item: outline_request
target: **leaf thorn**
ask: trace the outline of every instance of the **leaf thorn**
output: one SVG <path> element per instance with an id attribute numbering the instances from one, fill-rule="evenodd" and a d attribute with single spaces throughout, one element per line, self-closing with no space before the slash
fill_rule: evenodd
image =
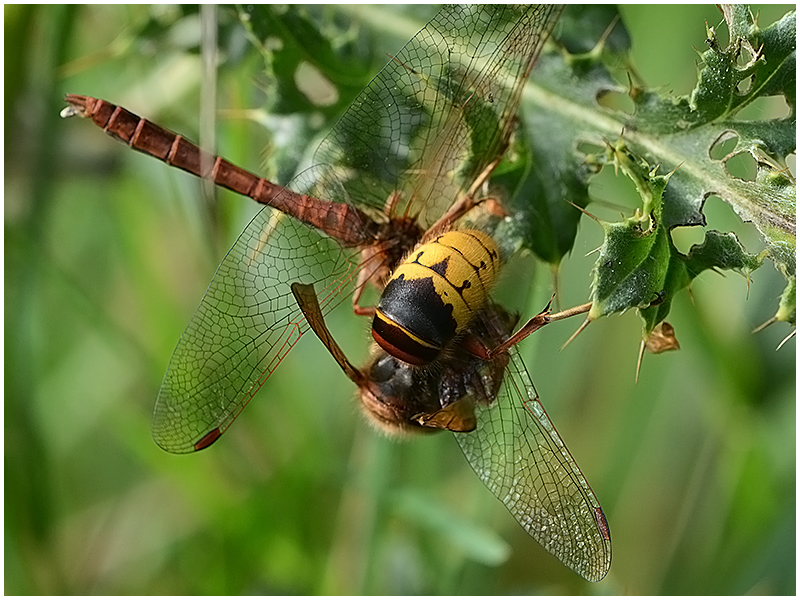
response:
<path id="1" fill-rule="evenodd" d="M 778 346 L 777 345 L 776 351 L 779 351 L 786 342 L 790 339 L 796 335 L 796 329 L 793 329 L 791 333 L 782 340 Z"/>
<path id="2" fill-rule="evenodd" d="M 595 46 L 590 53 L 592 55 L 599 56 L 603 49 L 608 39 L 614 28 L 620 19 L 620 15 L 618 13 L 611 21 L 602 35 Z"/>
<path id="3" fill-rule="evenodd" d="M 774 316 L 768 320 L 755 328 L 751 333 L 754 334 L 759 332 L 763 330 L 770 325 L 776 322 L 777 322 L 777 316 Z"/>
<path id="4" fill-rule="evenodd" d="M 583 208 L 579 206 L 568 200 L 565 201 L 567 202 L 580 211 L 597 222 L 602 225 L 602 223 L 600 219 Z"/>
<path id="5" fill-rule="evenodd" d="M 587 257 L 592 254 L 597 253 L 599 253 L 602 249 L 602 245 L 590 251 L 585 254 L 585 257 Z"/>
<path id="6" fill-rule="evenodd" d="M 638 379 L 642 362 L 645 349 L 646 345 L 645 340 L 642 340 L 641 343 L 638 357 L 637 362 L 635 377 L 635 383 L 639 384 L 638 383 Z"/>
<path id="7" fill-rule="evenodd" d="M 559 350 L 560 351 L 564 350 L 566 347 L 568 345 L 585 329 L 591 321 L 588 315 L 584 321 L 579 327 L 561 347 Z"/>

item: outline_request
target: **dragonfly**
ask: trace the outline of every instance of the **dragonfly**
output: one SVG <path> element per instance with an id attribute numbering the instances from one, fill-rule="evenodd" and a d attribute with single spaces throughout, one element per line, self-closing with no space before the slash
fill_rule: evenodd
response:
<path id="1" fill-rule="evenodd" d="M 508 251 L 487 232 L 503 212 L 484 193 L 513 136 L 522 89 L 563 7 L 555 5 L 446 7 L 396 54 L 355 100 L 316 150 L 313 166 L 282 187 L 204 151 L 190 141 L 103 99 L 68 94 L 62 116 L 84 116 L 133 148 L 266 205 L 248 225 L 222 261 L 195 314 L 174 351 L 156 401 L 152 431 L 155 442 L 170 453 L 185 453 L 206 449 L 224 433 L 306 331 L 311 328 L 359 390 L 366 415 L 392 430 L 452 430 L 474 470 L 529 534 L 566 565 L 592 582 L 604 578 L 611 563 L 610 531 L 597 498 L 546 413 L 514 345 L 547 321 L 541 314 L 513 333 L 516 319 L 489 298 L 489 292 Z M 371 318 L 375 349 L 369 366 L 358 370 L 345 358 L 325 325 L 325 315 L 350 298 L 354 313 Z M 376 307 L 362 304 L 363 292 L 371 286 L 381 295 Z"/>

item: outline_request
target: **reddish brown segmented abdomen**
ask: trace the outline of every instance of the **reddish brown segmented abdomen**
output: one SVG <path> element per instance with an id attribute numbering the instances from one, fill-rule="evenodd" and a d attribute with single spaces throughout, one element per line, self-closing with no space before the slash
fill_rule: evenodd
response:
<path id="1" fill-rule="evenodd" d="M 101 99 L 68 93 L 65 100 L 70 106 L 61 115 L 88 117 L 108 134 L 126 143 L 130 147 L 197 176 L 210 178 L 218 185 L 273 207 L 321 230 L 337 239 L 345 246 L 366 244 L 374 240 L 372 230 L 369 226 L 373 221 L 360 210 L 347 204 L 322 200 L 302 194 L 298 194 L 247 171 L 221 158 L 204 152 L 192 142 L 122 108 Z"/>

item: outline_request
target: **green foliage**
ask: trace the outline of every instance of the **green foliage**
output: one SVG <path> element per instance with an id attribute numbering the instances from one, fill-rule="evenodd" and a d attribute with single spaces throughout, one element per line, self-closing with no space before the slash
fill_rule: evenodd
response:
<path id="1" fill-rule="evenodd" d="M 769 257 L 789 281 L 778 315 L 794 325 L 793 308 L 789 305 L 795 274 L 796 185 L 786 166 L 786 157 L 795 151 L 796 24 L 794 11 L 764 29 L 757 27 L 747 7 L 740 5 L 725 9 L 731 41 L 723 50 L 713 28 L 708 28 L 708 49 L 699 55 L 702 63 L 697 84 L 690 96 L 671 97 L 630 82 L 627 94 L 634 108 L 630 112 L 607 107 L 603 97 L 624 91 L 614 80 L 607 65 L 627 62 L 627 36 L 620 33 L 581 53 L 571 53 L 567 47 L 542 58 L 538 76 L 528 90 L 528 136 L 532 149 L 530 177 L 542 181 L 539 187 L 527 182 L 526 207 L 514 204 L 525 244 L 545 260 L 557 264 L 570 248 L 579 214 L 560 199 L 567 198 L 578 207 L 586 207 L 592 173 L 609 163 L 633 181 L 643 202 L 636 215 L 617 224 L 602 223 L 607 236 L 595 265 L 590 319 L 636 307 L 644 321 L 644 338 L 667 316 L 674 296 L 704 269 L 736 269 L 747 276 L 761 264 L 760 256 Z M 753 222 L 762 236 L 767 250 L 757 258 L 748 254 L 735 238 L 708 231 L 706 241 L 686 257 L 676 250 L 670 235 L 676 227 L 706 226 L 703 204 L 713 194 L 731 205 L 743 221 Z M 739 120 L 740 111 L 759 98 L 782 95 L 791 109 L 787 116 L 775 119 Z M 727 161 L 744 154 L 751 156 L 757 170 L 752 178 L 733 173 Z M 736 138 L 736 145 L 721 156 L 715 156 L 715 148 L 727 138 Z M 584 11 L 570 12 L 569 26 L 583 30 Z M 612 148 L 607 139 L 621 138 Z"/>
<path id="2" fill-rule="evenodd" d="M 638 192 L 643 201 L 642 212 L 619 223 L 600 222 L 605 232 L 605 239 L 594 268 L 592 307 L 589 314 L 590 320 L 635 307 L 644 321 L 644 339 L 648 338 L 658 324 L 666 318 L 675 294 L 686 287 L 704 270 L 716 268 L 734 270 L 748 276 L 763 263 L 761 258 L 747 254 L 733 233 L 723 234 L 712 230 L 706 232 L 704 242 L 691 248 L 687 255 L 680 254 L 673 244 L 664 218 L 665 204 L 664 196 L 672 174 L 665 176 L 655 175 L 643 161 L 637 161 L 629 153 L 623 143 L 619 142 L 609 150 L 613 164 L 634 181 Z"/>
<path id="3" fill-rule="evenodd" d="M 372 48 L 364 46 L 358 32 L 337 21 L 335 13 L 323 7 L 275 6 L 257 7 L 251 5 L 239 8 L 239 17 L 248 35 L 249 40 L 262 56 L 266 72 L 267 100 L 264 109 L 272 114 L 310 113 L 321 110 L 330 115 L 337 115 L 347 108 L 350 99 L 366 85 L 374 74 L 372 66 Z M 312 65 L 337 88 L 335 95 L 322 104 L 316 103 L 301 88 L 298 71 L 304 63 Z"/>

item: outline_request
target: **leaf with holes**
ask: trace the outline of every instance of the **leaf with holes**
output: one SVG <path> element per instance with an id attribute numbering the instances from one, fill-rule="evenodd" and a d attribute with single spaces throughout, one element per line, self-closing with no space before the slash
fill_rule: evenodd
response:
<path id="1" fill-rule="evenodd" d="M 599 220 L 605 231 L 605 239 L 594 269 L 592 296 L 593 303 L 589 315 L 590 320 L 633 307 L 637 309 L 644 323 L 644 339 L 648 339 L 654 330 L 666 318 L 674 295 L 690 284 L 693 279 L 706 269 L 724 269 L 737 271 L 747 276 L 761 265 L 762 259 L 747 253 L 733 233 L 707 232 L 703 243 L 692 247 L 687 255 L 680 253 L 673 244 L 664 215 L 664 209 L 667 203 L 665 192 L 675 172 L 665 176 L 655 174 L 646 163 L 629 152 L 620 140 L 615 146 L 609 148 L 610 161 L 634 181 L 644 202 L 643 210 L 619 223 L 609 223 Z"/>
<path id="2" fill-rule="evenodd" d="M 768 255 L 791 282 L 795 275 L 795 183 L 785 166 L 785 157 L 795 149 L 795 12 L 763 30 L 754 24 L 747 7 L 724 8 L 733 41 L 723 50 L 712 27 L 707 30 L 708 48 L 699 54 L 702 63 L 696 88 L 688 97 L 668 97 L 632 84 L 626 90 L 611 76 L 610 65 L 626 64 L 631 41 L 621 21 L 611 26 L 619 16 L 613 6 L 567 7 L 555 34 L 556 43 L 545 48 L 523 93 L 520 110 L 521 122 L 504 161 L 495 172 L 489 186 L 499 190 L 508 214 L 496 233 L 505 249 L 527 248 L 555 267 L 572 248 L 581 214 L 569 202 L 583 208 L 589 203 L 589 181 L 609 159 L 607 140 L 623 139 L 625 149 L 645 162 L 644 173 L 660 164 L 660 173 L 671 173 L 661 195 L 656 236 L 665 252 L 657 253 L 638 270 L 652 284 L 633 291 L 633 279 L 607 297 L 598 297 L 597 315 L 633 308 L 648 311 L 646 332 L 668 313 L 673 295 L 689 282 L 673 273 L 675 261 L 683 260 L 672 245 L 670 233 L 674 227 L 705 226 L 704 201 L 713 194 L 732 205 L 743 220 L 754 222 L 765 239 Z M 333 117 L 340 106 L 314 106 L 297 87 L 297 70 L 306 60 L 336 87 L 343 102 L 351 82 L 346 75 L 365 71 L 357 48 L 349 44 L 348 29 L 326 26 L 325 12 L 313 13 L 323 32 L 339 32 L 329 40 L 323 35 L 306 36 L 301 43 L 292 32 L 295 24 L 303 30 L 313 17 L 272 10 L 263 19 L 287 25 L 278 28 L 280 44 L 263 32 L 256 13 L 248 13 L 246 21 L 276 79 L 288 92 L 286 99 L 294 108 Z M 784 95 L 791 115 L 780 119 L 756 121 L 740 119 L 739 111 L 761 97 Z M 602 97 L 627 94 L 634 108 L 629 113 L 608 108 Z M 749 157 L 753 175 L 746 179 L 731 173 L 734 162 Z M 614 254 L 625 244 L 607 243 L 605 260 L 630 258 Z M 794 322 L 794 309 L 781 305 L 780 318 Z M 673 285 L 655 290 L 656 283 L 674 277 Z M 650 219 L 649 206 L 642 208 L 640 217 Z M 603 282 L 595 282 L 595 291 L 605 289 Z M 645 308 L 658 300 L 657 310 Z M 726 268 L 722 263 L 705 268 Z M 599 261 L 594 276 L 603 268 Z M 794 297 L 785 293 L 786 303 Z"/>
<path id="3" fill-rule="evenodd" d="M 532 183 L 526 186 L 538 194 L 511 218 L 524 221 L 518 230 L 528 231 L 527 245 L 534 248 L 545 239 L 552 246 L 548 260 L 557 262 L 570 245 L 543 237 L 541 232 L 561 230 L 569 238 L 576 221 L 563 197 L 582 207 L 588 203 L 587 188 L 591 175 L 607 163 L 619 166 L 620 155 L 625 155 L 630 167 L 622 171 L 635 182 L 644 206 L 635 217 L 616 224 L 603 223 L 607 237 L 594 271 L 592 317 L 637 308 L 645 321 L 645 337 L 667 315 L 673 295 L 689 284 L 700 268 L 735 269 L 746 274 L 761 264 L 761 259 L 745 251 L 736 238 L 724 233 L 708 232 L 704 243 L 684 256 L 672 244 L 670 233 L 676 227 L 705 226 L 704 201 L 713 194 L 731 205 L 743 221 L 753 222 L 764 239 L 766 250 L 752 249 L 760 257 L 769 257 L 789 281 L 777 318 L 794 324 L 793 288 L 795 275 L 796 183 L 786 166 L 787 156 L 795 151 L 796 16 L 793 11 L 763 30 L 755 23 L 747 6 L 724 7 L 723 11 L 732 42 L 723 49 L 713 28 L 707 28 L 707 49 L 699 55 L 702 62 L 696 87 L 689 96 L 666 97 L 631 83 L 627 91 L 613 80 L 606 65 L 625 63 L 628 43 L 621 24 L 617 24 L 606 39 L 588 52 L 585 45 L 570 53 L 568 31 L 562 32 L 562 55 L 544 54 L 523 99 L 532 152 L 532 175 L 549 184 L 543 192 Z M 782 95 L 791 112 L 781 119 L 743 120 L 738 113 L 758 98 Z M 634 106 L 631 113 L 604 108 L 600 99 L 608 93 L 627 93 Z M 732 169 L 735 161 L 744 159 L 750 160 L 751 176 L 744 176 Z M 580 24 L 582 13 L 570 6 L 563 19 Z M 607 140 L 621 139 L 613 148 Z"/>

